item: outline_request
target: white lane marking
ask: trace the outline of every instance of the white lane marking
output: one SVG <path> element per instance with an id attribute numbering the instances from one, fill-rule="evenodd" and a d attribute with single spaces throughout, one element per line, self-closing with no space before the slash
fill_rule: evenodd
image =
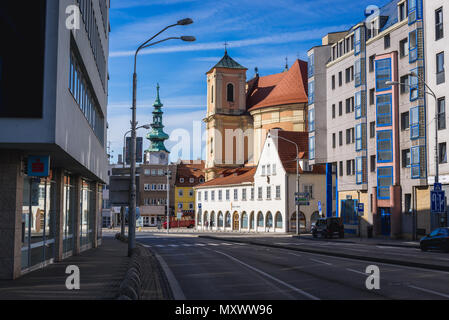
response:
<path id="1" fill-rule="evenodd" d="M 352 272 L 364 275 L 365 276 L 367 276 L 367 274 L 363 272 L 348 268 L 346 268 L 346 270 Z"/>
<path id="2" fill-rule="evenodd" d="M 166 246 L 164 245 L 156 245 L 156 247 L 162 248 Z"/>
<path id="3" fill-rule="evenodd" d="M 233 244 L 225 243 L 221 243 L 221 245 L 229 246 Z"/>
<path id="4" fill-rule="evenodd" d="M 184 243 L 180 245 L 187 247 L 193 246 L 192 245 L 192 244 L 191 244 Z"/>
<path id="5" fill-rule="evenodd" d="M 143 245 L 144 247 L 149 248 L 152 246 L 144 244 Z"/>
<path id="6" fill-rule="evenodd" d="M 201 243 L 195 243 L 196 246 L 207 246 L 205 244 Z"/>
<path id="7" fill-rule="evenodd" d="M 179 245 L 171 244 L 168 246 L 173 247 L 179 247 Z"/>
<path id="8" fill-rule="evenodd" d="M 186 298 L 177 280 L 172 272 L 166 263 L 161 256 L 156 253 L 154 253 L 160 264 L 166 276 L 170 286 L 173 294 L 174 300 L 186 300 Z"/>
<path id="9" fill-rule="evenodd" d="M 247 264 L 244 262 L 225 253 L 218 251 L 214 251 L 216 252 L 223 255 L 236 262 L 241 264 L 250 269 L 278 283 L 283 285 L 292 290 L 313 300 L 320 300 L 319 298 L 312 295 L 306 292 L 287 283 L 281 280 L 274 277 L 267 273 L 252 266 Z"/>
<path id="10" fill-rule="evenodd" d="M 315 262 L 327 265 L 333 265 L 330 263 L 319 260 L 310 258 L 310 260 Z"/>
<path id="11" fill-rule="evenodd" d="M 449 298 L 449 295 L 447 294 L 442 293 L 435 291 L 411 285 L 408 285 L 408 287 L 425 292 L 440 296 L 442 297 Z"/>
<path id="12" fill-rule="evenodd" d="M 213 246 L 219 246 L 219 244 L 213 243 L 208 243 L 208 245 Z"/>

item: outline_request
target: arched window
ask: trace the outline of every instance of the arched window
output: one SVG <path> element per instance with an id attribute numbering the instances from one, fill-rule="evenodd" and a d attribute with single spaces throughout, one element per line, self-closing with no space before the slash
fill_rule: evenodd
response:
<path id="1" fill-rule="evenodd" d="M 251 212 L 250 217 L 250 229 L 253 230 L 255 225 L 254 220 L 254 212 Z"/>
<path id="2" fill-rule="evenodd" d="M 208 212 L 206 211 L 203 216 L 204 225 L 206 226 L 206 221 L 208 224 Z"/>
<path id="3" fill-rule="evenodd" d="M 227 101 L 230 102 L 234 102 L 234 85 L 231 83 L 230 82 L 227 86 Z"/>
<path id="4" fill-rule="evenodd" d="M 213 210 L 210 215 L 210 221 L 209 225 L 210 227 L 214 227 L 215 225 L 215 213 Z"/>
<path id="5" fill-rule="evenodd" d="M 271 212 L 268 212 L 266 215 L 266 227 L 271 228 L 273 225 L 273 217 Z"/>
<path id="6" fill-rule="evenodd" d="M 262 212 L 260 212 L 258 213 L 257 222 L 257 226 L 259 227 L 263 227 L 264 225 L 264 220 Z"/>
<path id="7" fill-rule="evenodd" d="M 283 226 L 282 214 L 279 212 L 276 213 L 275 224 L 276 222 L 275 228 L 277 228 L 281 229 Z"/>
<path id="8" fill-rule="evenodd" d="M 198 226 L 201 226 L 202 224 L 202 219 L 201 212 L 200 215 L 199 213 L 197 217 L 198 221 Z"/>
<path id="9" fill-rule="evenodd" d="M 229 212 L 227 212 L 225 218 L 225 227 L 229 228 L 230 226 L 231 228 L 231 216 Z"/>
<path id="10" fill-rule="evenodd" d="M 224 213 L 220 212 L 218 214 L 218 228 L 222 228 L 223 226 L 223 214 Z"/>
<path id="11" fill-rule="evenodd" d="M 244 212 L 243 211 L 242 216 L 241 220 L 242 218 L 241 227 L 243 229 L 248 229 L 248 216 L 246 212 Z"/>

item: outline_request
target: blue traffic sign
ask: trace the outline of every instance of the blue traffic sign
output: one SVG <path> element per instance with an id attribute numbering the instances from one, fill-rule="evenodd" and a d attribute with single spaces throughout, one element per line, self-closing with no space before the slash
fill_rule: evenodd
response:
<path id="1" fill-rule="evenodd" d="M 442 184 L 440 183 L 434 183 L 434 191 L 442 191 Z"/>
<path id="2" fill-rule="evenodd" d="M 445 191 L 431 191 L 431 213 L 442 213 L 446 212 L 446 206 Z"/>
<path id="3" fill-rule="evenodd" d="M 358 206 L 358 211 L 359 213 L 363 213 L 364 211 L 364 203 L 359 203 Z"/>

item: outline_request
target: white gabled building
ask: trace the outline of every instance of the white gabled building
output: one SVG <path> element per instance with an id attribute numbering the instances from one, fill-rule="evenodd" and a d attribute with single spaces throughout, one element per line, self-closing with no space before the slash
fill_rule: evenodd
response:
<path id="1" fill-rule="evenodd" d="M 300 207 L 300 219 L 302 231 L 310 229 L 311 223 L 319 217 L 318 206 L 318 200 L 322 202 L 322 211 L 325 212 L 325 175 L 324 166 L 317 166 L 309 167 L 307 163 L 308 145 L 308 134 L 303 132 L 291 132 L 271 130 L 266 139 L 257 167 L 246 167 L 222 171 L 220 176 L 195 188 L 197 201 L 196 214 L 197 230 L 248 232 L 276 232 L 283 233 L 296 231 L 296 210 L 295 203 L 296 181 L 296 156 L 300 157 L 300 192 L 307 192 L 311 194 L 310 206 Z M 299 154 L 297 156 L 295 142 L 299 148 Z"/>

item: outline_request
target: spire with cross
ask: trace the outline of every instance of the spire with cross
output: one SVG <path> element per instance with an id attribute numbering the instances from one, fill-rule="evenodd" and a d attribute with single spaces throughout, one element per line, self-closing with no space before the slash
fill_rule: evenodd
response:
<path id="1" fill-rule="evenodd" d="M 285 67 L 285 71 L 288 71 L 289 70 L 288 61 L 288 57 L 285 58 L 286 63 Z"/>
<path id="2" fill-rule="evenodd" d="M 226 40 L 224 44 L 225 48 L 225 54 L 227 54 L 227 49 L 228 45 L 229 45 L 227 41 Z"/>

